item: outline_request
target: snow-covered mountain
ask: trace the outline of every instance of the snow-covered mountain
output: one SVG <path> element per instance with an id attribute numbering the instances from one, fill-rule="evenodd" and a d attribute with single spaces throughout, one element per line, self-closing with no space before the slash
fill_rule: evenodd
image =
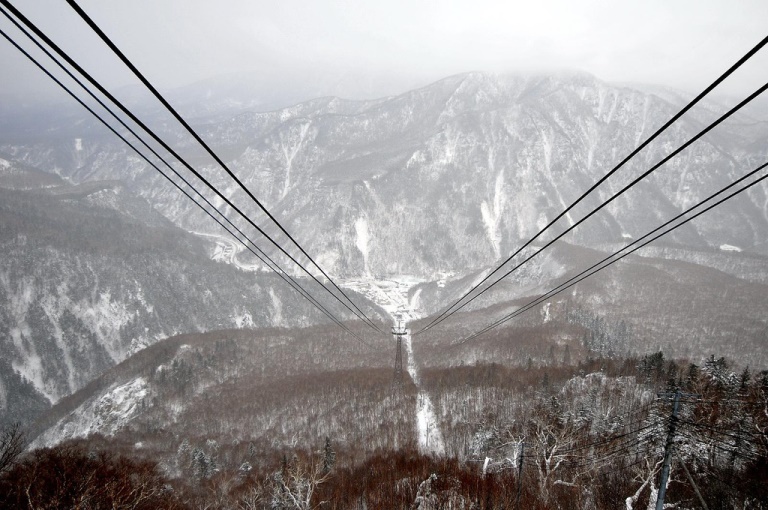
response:
<path id="1" fill-rule="evenodd" d="M 0 158 L 0 353 L 0 422 L 27 421 L 43 408 L 80 388 L 107 369 L 146 346 L 174 334 L 233 327 L 293 327 L 326 322 L 326 318 L 273 273 L 243 271 L 232 265 L 211 260 L 216 251 L 214 243 L 179 229 L 116 181 L 90 181 L 77 185 L 65 184 L 57 176 Z M 341 318 L 346 314 L 331 308 Z"/>
<path id="2" fill-rule="evenodd" d="M 359 487 L 353 506 L 394 507 L 393 497 L 370 499 L 384 484 L 381 473 L 393 473 L 392 491 L 418 503 L 440 475 L 449 506 L 475 505 L 482 499 L 458 497 L 461 486 L 487 487 L 500 481 L 505 500 L 482 497 L 487 507 L 508 507 L 524 485 L 510 474 L 527 459 L 527 500 L 546 505 L 607 507 L 632 506 L 647 483 L 651 494 L 667 433 L 667 403 L 654 397 L 665 387 L 700 395 L 700 408 L 681 411 L 711 432 L 677 437 L 676 451 L 698 478 L 697 459 L 734 481 L 737 452 L 764 457 L 766 448 L 740 449 L 743 430 L 764 430 L 768 290 L 768 187 L 763 185 L 482 336 L 466 338 L 521 307 L 768 159 L 768 125 L 763 104 L 738 114 L 587 223 L 440 325 L 413 335 L 602 176 L 688 101 L 686 94 L 662 88 L 613 86 L 581 73 L 502 77 L 470 72 L 414 91 L 369 102 L 322 98 L 269 112 L 239 111 L 262 100 L 225 92 L 209 95 L 191 87 L 182 105 L 201 133 L 284 225 L 370 316 L 410 328 L 403 338 L 405 374 L 392 380 L 392 336 L 368 332 L 360 322 L 348 322 L 363 343 L 333 325 L 239 246 L 150 168 L 92 121 L 65 107 L 47 122 L 37 114 L 13 122 L 0 118 L 0 429 L 17 420 L 24 423 L 35 448 L 81 438 L 90 451 L 123 451 L 158 463 L 164 475 L 192 486 L 195 506 L 234 507 L 268 494 L 257 483 L 280 480 L 305 452 L 313 459 L 323 443 L 338 461 L 330 481 Z M 732 102 L 702 103 L 526 252 L 527 256 L 719 116 Z M 186 157 L 269 232 L 280 235 L 188 137 L 137 95 L 130 102 Z M 459 462 L 484 481 L 460 483 L 435 469 L 407 477 L 392 451 L 412 462 L 422 454 L 445 466 Z M 582 472 L 566 459 L 589 446 Z M 732 454 L 722 455 L 723 434 L 734 439 Z M 344 320 L 351 315 L 321 297 Z M 748 472 L 760 488 L 760 470 Z M 359 468 L 357 478 L 339 473 Z M 346 499 L 354 491 L 336 488 Z"/>
<path id="3" fill-rule="evenodd" d="M 450 77 L 426 87 L 375 101 L 347 101 L 336 98 L 322 98 L 266 113 L 245 113 L 200 125 L 201 134 L 329 273 L 346 276 L 412 274 L 431 279 L 439 273 L 463 274 L 487 266 L 515 249 L 673 115 L 687 100 L 684 94 L 663 89 L 616 87 L 585 74 L 502 76 L 473 73 Z M 766 160 L 768 123 L 751 117 L 748 108 L 693 146 L 567 238 L 571 243 L 589 246 L 638 236 Z M 90 120 L 51 139 L 2 145 L 2 150 L 27 163 L 51 169 L 74 184 L 93 179 L 120 179 L 176 223 L 190 229 L 214 232 L 216 226 L 119 142 L 95 130 Z M 666 241 L 696 248 L 730 246 L 765 254 L 768 243 L 768 188 L 761 186 L 714 212 Z M 638 156 L 566 219 L 570 223 L 690 138 L 728 107 L 706 101 Z M 254 205 L 169 122 L 157 120 L 158 129 L 168 135 L 207 176 L 256 217 L 261 218 Z"/>
<path id="4" fill-rule="evenodd" d="M 270 112 L 245 112 L 224 116 L 200 107 L 195 121 L 200 133 L 326 271 L 354 288 L 360 281 L 408 274 L 413 282 L 425 282 L 407 298 L 419 303 L 421 316 L 435 311 L 468 288 L 479 273 L 516 249 L 681 108 L 687 95 L 666 89 L 610 85 L 583 73 L 500 76 L 469 72 L 399 95 L 368 101 L 321 98 Z M 3 221 L 0 278 L 0 339 L 3 343 L 1 405 L 8 410 L 17 395 L 34 394 L 37 407 L 14 404 L 15 409 L 42 408 L 88 383 L 94 376 L 142 347 L 171 334 L 243 326 L 305 326 L 322 319 L 274 276 L 237 270 L 237 265 L 258 267 L 223 238 L 220 228 L 96 122 L 69 112 L 49 124 L 37 117 L 20 121 L 25 128 L 0 140 L 0 212 Z M 624 240 L 637 237 L 768 159 L 768 126 L 759 107 L 739 113 L 564 239 L 555 255 L 541 258 L 473 308 L 543 292 L 548 283 L 582 268 L 583 248 L 614 249 Z M 662 262 L 647 262 L 686 280 L 686 293 L 695 293 L 690 274 L 717 280 L 722 272 L 729 274 L 728 289 L 749 288 L 749 296 L 763 296 L 768 275 L 768 187 L 762 185 L 695 221 L 644 254 L 711 268 L 706 271 L 671 269 Z M 572 222 L 697 133 L 731 105 L 708 100 L 676 124 L 569 215 L 555 231 Z M 156 113 L 147 113 L 148 122 L 264 228 L 275 233 L 258 210 L 174 123 Z M 616 272 L 605 272 L 607 280 L 574 304 L 594 314 L 614 313 L 633 324 L 644 322 L 648 308 L 625 301 L 633 310 L 618 310 L 606 297 L 624 298 L 635 282 L 650 282 L 634 273 L 615 284 Z M 660 336 L 674 329 L 674 336 L 637 346 L 638 352 L 685 337 L 685 330 L 669 327 L 685 312 L 658 301 L 664 316 L 641 331 Z M 766 327 L 753 307 L 743 307 L 745 342 L 757 342 Z M 705 348 L 743 330 L 732 324 L 721 331 L 707 321 Z M 695 314 L 711 313 L 718 300 L 711 300 Z M 193 236 L 177 227 L 213 236 Z"/>

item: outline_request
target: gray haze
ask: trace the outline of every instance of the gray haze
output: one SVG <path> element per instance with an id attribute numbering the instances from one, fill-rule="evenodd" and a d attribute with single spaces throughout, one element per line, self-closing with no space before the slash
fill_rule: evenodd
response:
<path id="1" fill-rule="evenodd" d="M 302 88 L 298 95 L 336 95 L 353 99 L 392 94 L 468 69 L 496 72 L 517 71 L 584 70 L 611 82 L 653 83 L 697 92 L 765 36 L 768 3 L 763 0 L 723 1 L 578 1 L 564 0 L 540 2 L 444 1 L 280 1 L 228 0 L 216 3 L 197 0 L 132 1 L 82 0 L 81 5 L 153 82 L 166 89 L 225 75 L 232 81 L 258 81 L 263 89 Z M 17 3 L 25 13 L 110 87 L 129 85 L 135 82 L 62 0 L 31 0 Z M 63 96 L 3 40 L 0 51 L 5 78 L 0 85 L 0 99 L 33 103 L 41 98 L 58 99 Z M 768 57 L 760 55 L 724 86 L 720 93 L 745 94 L 765 82 Z M 0 27 L 18 37 L 3 17 Z"/>

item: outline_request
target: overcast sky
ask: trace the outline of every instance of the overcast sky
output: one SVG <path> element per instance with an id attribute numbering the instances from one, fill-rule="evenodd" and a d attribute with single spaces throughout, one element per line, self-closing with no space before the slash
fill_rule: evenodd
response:
<path id="1" fill-rule="evenodd" d="M 219 75 L 248 72 L 269 77 L 274 86 L 322 73 L 353 80 L 366 75 L 382 81 L 370 93 L 391 93 L 452 74 L 473 70 L 497 72 L 535 71 L 559 69 L 584 70 L 608 81 L 655 83 L 698 92 L 767 34 L 768 0 L 525 1 L 311 0 L 130 0 L 81 0 L 80 4 L 148 77 L 162 88 L 175 87 Z M 63 0 L 26 0 L 13 2 L 55 40 L 110 86 L 126 85 L 133 81 Z M 37 70 L 30 67 L 5 41 L 0 41 L 4 77 L 0 82 L 1 92 L 19 92 L 28 99 L 51 90 Z M 725 87 L 727 93 L 745 94 L 768 80 L 768 49 Z M 325 94 L 354 95 L 354 84 L 331 80 L 323 85 Z M 3 18 L 0 26 L 17 38 L 17 34 Z"/>

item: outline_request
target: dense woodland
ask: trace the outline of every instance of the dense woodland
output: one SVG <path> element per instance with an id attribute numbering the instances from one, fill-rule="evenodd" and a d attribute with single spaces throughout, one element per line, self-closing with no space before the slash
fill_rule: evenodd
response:
<path id="1" fill-rule="evenodd" d="M 427 369 L 421 375 L 422 389 L 431 395 L 447 452 L 443 458 L 424 454 L 416 444 L 413 414 L 417 392 L 411 381 L 393 387 L 391 368 L 312 368 L 311 358 L 296 363 L 295 373 L 286 374 L 250 359 L 265 343 L 244 332 L 232 331 L 195 343 L 192 337 L 182 337 L 173 348 L 147 355 L 142 368 L 124 368 L 124 372 L 148 374 L 149 360 L 156 359 L 150 395 L 133 421 L 112 435 L 95 435 L 19 453 L 20 430 L 6 429 L 3 444 L 11 459 L 4 461 L 0 482 L 3 508 L 468 508 L 646 508 L 656 497 L 667 438 L 674 421 L 672 464 L 666 502 L 678 508 L 724 508 L 766 508 L 768 490 L 768 371 L 735 370 L 725 359 L 712 356 L 699 363 L 667 359 L 662 352 L 634 358 L 600 356 L 588 351 L 584 358 L 578 347 L 553 349 L 549 363 L 530 362 L 516 367 L 485 363 Z M 296 344 L 287 336 L 271 347 L 289 353 Z M 325 357 L 329 350 L 306 338 L 305 348 Z M 678 419 L 672 420 L 673 394 L 681 391 Z M 361 346 L 355 363 L 362 364 L 369 354 Z"/>

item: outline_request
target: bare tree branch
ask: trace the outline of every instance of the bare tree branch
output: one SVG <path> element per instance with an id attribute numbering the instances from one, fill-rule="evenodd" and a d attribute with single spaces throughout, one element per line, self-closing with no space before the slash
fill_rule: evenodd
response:
<path id="1" fill-rule="evenodd" d="M 15 462 L 18 457 L 23 451 L 26 445 L 25 436 L 19 423 L 15 423 L 3 430 L 0 434 L 0 474 L 9 469 Z"/>

